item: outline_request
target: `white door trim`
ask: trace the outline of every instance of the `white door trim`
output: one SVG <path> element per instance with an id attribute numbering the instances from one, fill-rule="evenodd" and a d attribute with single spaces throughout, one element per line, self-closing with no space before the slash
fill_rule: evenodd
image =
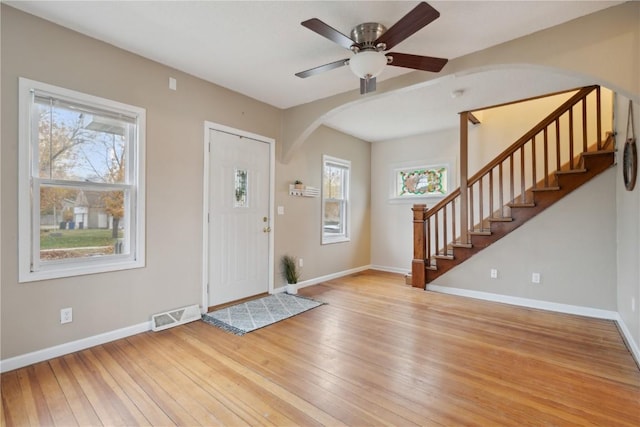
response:
<path id="1" fill-rule="evenodd" d="M 209 300 L 208 295 L 209 261 L 209 193 L 210 153 L 210 130 L 219 131 L 263 142 L 269 145 L 269 225 L 272 231 L 269 234 L 268 264 L 269 268 L 268 279 L 269 289 L 269 293 L 274 293 L 274 241 L 275 221 L 273 220 L 275 201 L 275 139 L 240 130 L 209 121 L 204 121 L 204 146 L 203 197 L 203 246 L 202 250 L 203 254 L 202 261 L 202 303 L 201 310 L 203 314 L 207 312 Z"/>

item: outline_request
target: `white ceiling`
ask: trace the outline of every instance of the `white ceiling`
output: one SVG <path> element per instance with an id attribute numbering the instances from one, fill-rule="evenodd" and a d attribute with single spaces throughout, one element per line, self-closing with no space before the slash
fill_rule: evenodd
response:
<path id="1" fill-rule="evenodd" d="M 293 76 L 297 72 L 351 56 L 350 52 L 300 25 L 301 21 L 315 17 L 348 35 L 352 27 L 363 22 L 378 22 L 390 27 L 416 5 L 416 1 L 10 1 L 2 0 L 11 6 L 280 108 L 288 108 L 358 88 L 359 80 L 345 67 L 304 79 Z M 327 120 L 327 125 L 367 140 L 376 141 L 414 134 L 456 125 L 456 112 L 506 101 L 579 86 L 588 83 L 568 76 L 554 75 L 539 70 L 515 69 L 444 79 L 435 84 L 376 98 L 344 110 Z M 442 14 L 439 18 L 395 47 L 393 51 L 429 56 L 455 58 L 517 38 L 617 4 L 622 1 L 429 1 Z M 404 68 L 387 66 L 378 82 L 412 71 Z M 459 89 L 465 90 L 463 96 L 452 100 L 450 92 Z M 510 94 L 510 99 L 499 100 L 500 94 Z M 394 109 L 387 108 L 391 100 Z"/>

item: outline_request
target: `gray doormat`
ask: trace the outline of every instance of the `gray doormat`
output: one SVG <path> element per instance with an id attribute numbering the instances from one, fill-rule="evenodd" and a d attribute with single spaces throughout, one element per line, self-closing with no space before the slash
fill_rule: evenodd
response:
<path id="1" fill-rule="evenodd" d="M 247 333 L 264 327 L 312 309 L 324 304 L 324 303 L 305 297 L 283 293 L 278 293 L 217 310 L 204 314 L 201 319 L 207 323 L 220 328 L 236 335 L 243 335 Z"/>

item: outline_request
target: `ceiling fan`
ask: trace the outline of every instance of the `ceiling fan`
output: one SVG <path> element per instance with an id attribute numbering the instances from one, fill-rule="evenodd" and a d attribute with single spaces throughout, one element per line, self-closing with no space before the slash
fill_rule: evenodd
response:
<path id="1" fill-rule="evenodd" d="M 378 23 L 364 23 L 357 26 L 352 29 L 349 37 L 316 18 L 303 21 L 301 25 L 353 52 L 352 57 L 323 65 L 294 74 L 299 77 L 304 78 L 347 65 L 360 79 L 360 94 L 376 91 L 376 78 L 383 70 L 385 66 L 389 65 L 433 72 L 439 72 L 449 59 L 406 54 L 394 52 L 384 53 L 439 17 L 440 13 L 425 2 L 421 2 L 389 29 Z"/>

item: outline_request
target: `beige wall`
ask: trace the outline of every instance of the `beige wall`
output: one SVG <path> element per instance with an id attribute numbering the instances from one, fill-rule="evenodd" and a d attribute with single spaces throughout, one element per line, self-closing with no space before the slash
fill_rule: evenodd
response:
<path id="1" fill-rule="evenodd" d="M 2 99 L 2 186 L 1 355 L 1 360 L 146 322 L 154 313 L 201 302 L 203 226 L 202 222 L 204 122 L 209 121 L 275 139 L 278 152 L 282 118 L 280 110 L 252 99 L 2 5 L 1 27 Z M 146 166 L 147 267 L 134 270 L 20 284 L 17 280 L 17 95 L 18 77 L 24 77 L 145 108 L 147 112 Z M 295 165 L 276 164 L 276 205 L 286 206 L 285 215 L 275 218 L 276 275 L 280 255 L 286 252 L 305 258 L 303 280 L 369 265 L 369 205 L 370 149 L 369 144 L 328 129 L 320 129 L 314 134 L 308 151 L 300 155 Z M 285 186 L 294 178 L 319 185 L 322 153 L 353 161 L 352 242 L 344 244 L 320 246 L 320 199 L 295 199 L 288 196 Z M 59 310 L 64 307 L 73 307 L 74 322 L 64 325 L 59 325 Z M 169 76 L 177 79 L 177 92 L 168 88 Z M 276 287 L 280 284 L 279 274 L 275 279 Z"/>
<path id="2" fill-rule="evenodd" d="M 622 168 L 618 167 L 616 171 L 615 183 L 617 203 L 616 207 L 617 221 L 617 310 L 635 341 L 636 349 L 640 348 L 640 178 L 636 180 L 636 185 L 633 191 L 626 191 L 624 184 Z M 629 98 L 619 95 L 616 100 L 617 111 L 616 120 L 617 137 L 616 142 L 618 148 L 617 157 L 617 164 L 622 166 L 624 144 L 626 140 L 626 134 L 629 106 Z M 640 102 L 634 102 L 633 104 L 636 145 L 640 144 Z M 635 300 L 635 309 L 632 308 L 632 300 Z"/>
<path id="3" fill-rule="evenodd" d="M 594 83 L 608 87 L 619 94 L 616 115 L 617 145 L 622 146 L 621 133 L 626 125 L 627 99 L 632 99 L 635 104 L 637 130 L 640 95 L 640 1 L 627 3 L 476 53 L 451 61 L 442 72 L 446 74 L 519 64 L 541 66 L 592 78 Z M 636 356 L 640 361 L 640 245 L 638 220 L 640 213 L 638 193 L 640 185 L 632 192 L 625 192 L 620 168 L 616 168 L 616 178 L 612 180 L 610 172 L 591 185 L 607 192 L 606 203 L 612 203 L 615 208 L 606 210 L 607 219 L 592 217 L 591 227 L 603 225 L 607 231 L 614 223 L 613 234 L 604 236 L 603 246 L 614 251 L 616 256 L 603 252 L 608 264 L 602 268 L 608 275 L 595 274 L 594 279 L 587 278 L 593 286 L 599 280 L 602 287 L 612 293 L 594 303 L 600 291 L 590 289 L 588 298 L 579 297 L 573 303 L 583 303 L 588 306 L 605 307 L 618 312 Z M 285 112 L 284 143 L 294 149 L 305 129 L 325 114 L 329 114 L 336 106 L 349 102 L 356 102 L 354 93 L 340 95 Z M 411 73 L 378 85 L 378 93 L 425 81 L 418 73 Z M 544 289 L 536 289 L 529 295 L 533 298 L 548 298 L 553 301 L 567 301 L 567 288 L 555 295 L 545 294 Z M 378 243 L 386 240 L 374 233 L 372 264 L 388 263 L 389 258 L 379 257 Z M 465 272 L 486 277 L 486 270 L 493 262 L 486 261 L 481 267 L 469 267 Z M 593 249 L 585 247 L 584 256 L 600 265 L 606 261 L 592 258 Z M 452 275 L 449 284 L 464 285 L 466 281 L 455 281 Z M 526 296 L 529 289 L 522 285 L 519 295 Z M 379 205 L 373 197 L 372 212 L 377 212 Z M 372 222 L 375 231 L 380 220 L 374 215 Z M 579 193 L 569 200 L 584 202 Z M 378 160 L 375 144 L 372 155 L 374 163 Z M 600 242 L 596 239 L 590 242 L 600 248 Z M 295 122 L 286 121 L 287 117 L 297 117 Z M 495 292 L 500 292 L 497 286 L 489 284 Z M 470 262 L 482 263 L 484 259 L 480 258 Z M 621 154 L 618 150 L 618 164 L 621 164 Z M 611 201 L 610 196 L 615 191 L 616 199 Z M 635 300 L 635 312 L 632 308 L 631 299 Z M 521 264 L 522 269 L 535 267 Z M 617 300 L 614 306 L 611 302 L 612 297 Z M 591 265 L 582 271 L 591 271 Z M 589 204 L 583 204 L 584 208 L 589 209 Z M 611 247 L 612 237 L 616 245 Z M 510 289 L 507 294 L 514 295 Z"/>
<path id="4" fill-rule="evenodd" d="M 473 175 L 505 149 L 512 144 L 570 97 L 574 94 L 568 93 L 509 105 L 485 110 L 478 113 L 481 124 L 474 126 L 470 126 L 469 143 L 469 176 Z"/>
<path id="5" fill-rule="evenodd" d="M 437 279 L 431 284 L 543 301 L 598 309 L 616 311 L 616 233 L 615 170 L 611 169 L 576 190 L 513 232 Z M 531 275 L 534 271 L 541 274 L 541 284 L 531 284 Z M 492 268 L 498 269 L 498 279 L 491 279 L 489 273 Z"/>
<path id="6" fill-rule="evenodd" d="M 2 359 L 148 321 L 151 314 L 177 307 L 201 303 L 202 202 L 204 121 L 209 120 L 275 138 L 280 133 L 280 112 L 274 108 L 105 44 L 2 5 L 2 232 L 1 313 Z M 147 112 L 146 167 L 147 201 L 146 268 L 118 272 L 19 284 L 17 278 L 17 87 L 20 76 L 146 108 Z M 59 325 L 59 310 L 64 307 L 73 307 L 75 321 L 66 325 Z M 168 76 L 177 77 L 178 91 L 168 90 Z"/>
<path id="7" fill-rule="evenodd" d="M 320 127 L 310 137 L 304 149 L 297 152 L 288 164 L 278 163 L 276 182 L 276 205 L 284 207 L 285 215 L 276 215 L 275 227 L 279 231 L 275 246 L 276 262 L 284 253 L 304 259 L 301 282 L 361 267 L 370 265 L 370 238 L 371 150 L 370 143 L 343 134 L 327 127 Z M 350 235 L 351 241 L 326 245 L 321 245 L 321 197 L 298 197 L 289 195 L 289 185 L 297 179 L 312 187 L 321 188 L 322 180 L 322 158 L 324 154 L 351 161 L 351 176 L 350 199 L 351 208 Z M 275 281 L 276 287 L 284 284 L 277 265 Z"/>
<path id="8" fill-rule="evenodd" d="M 406 273 L 410 271 L 413 249 L 412 213 L 411 208 L 413 203 L 425 203 L 429 206 L 433 206 L 442 198 L 430 198 L 414 200 L 399 200 L 391 198 L 393 194 L 393 170 L 406 167 L 445 164 L 449 164 L 450 189 L 458 188 L 458 164 L 459 160 L 458 149 L 458 129 L 448 129 L 437 132 L 382 142 L 372 143 L 372 186 L 375 190 L 371 195 L 372 205 L 371 215 L 372 231 L 371 261 L 373 266 L 380 269 Z"/>
<path id="9" fill-rule="evenodd" d="M 430 198 L 404 201 L 390 200 L 389 188 L 391 184 L 389 176 L 393 169 L 405 165 L 431 165 L 445 163 L 450 165 L 452 189 L 458 188 L 459 146 L 459 132 L 457 128 L 419 135 L 372 144 L 372 187 L 380 190 L 372 193 L 372 264 L 385 270 L 406 272 L 410 271 L 413 239 L 410 208 L 413 203 L 426 203 L 428 207 L 434 206 L 442 198 Z M 478 125 L 469 125 L 469 176 L 474 174 L 570 97 L 574 92 L 483 110 L 475 113 L 482 123 Z M 603 130 L 611 131 L 611 92 L 602 88 Z"/>
<path id="10" fill-rule="evenodd" d="M 309 125 L 337 107 L 360 98 L 356 91 L 283 112 L 254 100 L 59 27 L 2 5 L 1 46 L 2 81 L 1 214 L 1 317 L 2 359 L 148 321 L 150 314 L 183 305 L 201 302 L 202 193 L 202 165 L 203 121 L 208 120 L 276 139 L 278 154 L 288 162 L 276 164 L 276 205 L 285 206 L 285 215 L 275 218 L 276 261 L 285 252 L 305 258 L 303 281 L 369 264 L 369 191 L 377 192 L 377 186 L 370 184 L 371 169 L 366 168 L 367 144 L 327 129 L 310 130 Z M 17 284 L 17 76 L 21 76 L 147 108 L 147 268 L 136 270 L 24 284 Z M 449 62 L 446 73 L 517 63 L 531 63 L 588 75 L 640 102 L 640 3 L 632 2 L 475 54 Z M 353 179 L 364 196 L 354 201 L 355 218 L 351 221 L 358 238 L 347 244 L 320 246 L 318 199 L 293 199 L 286 194 L 286 185 L 296 178 L 319 187 L 321 154 L 362 161 L 361 176 Z M 618 228 L 619 245 L 635 251 L 636 259 L 618 256 L 618 272 L 627 284 L 618 286 L 618 304 L 628 304 L 631 297 L 638 294 L 637 239 Z M 637 223 L 639 209 L 632 192 L 621 202 L 618 178 L 618 218 Z M 413 72 L 392 81 L 379 83 L 379 93 L 423 81 L 424 74 Z M 634 313 L 620 309 L 623 319 L 633 326 L 636 343 L 640 343 L 638 307 Z M 74 323 L 60 326 L 59 309 L 70 306 L 74 308 Z M 289 151 L 306 130 L 304 153 Z M 178 78 L 178 92 L 168 90 L 168 77 Z"/>

